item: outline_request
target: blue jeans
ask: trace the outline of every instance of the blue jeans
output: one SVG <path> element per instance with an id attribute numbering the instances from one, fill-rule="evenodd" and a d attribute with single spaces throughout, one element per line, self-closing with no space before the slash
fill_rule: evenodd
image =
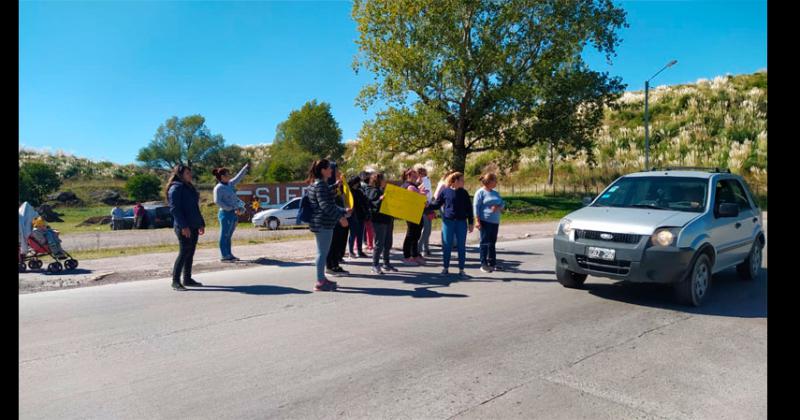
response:
<path id="1" fill-rule="evenodd" d="M 349 227 L 350 231 L 350 235 L 348 239 L 349 247 L 349 251 L 352 255 L 354 252 L 354 244 L 358 239 L 357 248 L 358 253 L 363 253 L 363 239 L 364 225 L 363 221 L 359 220 L 357 217 L 353 216 L 353 217 L 348 218 Z"/>
<path id="2" fill-rule="evenodd" d="M 221 228 L 220 232 L 219 245 L 222 256 L 222 258 L 228 258 L 232 257 L 231 244 L 234 231 L 238 222 L 238 218 L 234 211 L 227 211 L 220 209 L 218 215 Z"/>
<path id="3" fill-rule="evenodd" d="M 500 224 L 483 221 L 481 221 L 480 238 L 480 257 L 481 265 L 495 267 L 496 265 L 496 249 L 495 247 L 497 239 L 499 227 Z"/>
<path id="4" fill-rule="evenodd" d="M 418 251 L 421 256 L 423 253 L 430 253 L 429 240 L 431 232 L 432 225 L 432 221 L 426 216 L 428 215 L 423 214 L 423 228 L 421 237 L 418 244 Z"/>
<path id="5" fill-rule="evenodd" d="M 450 254 L 454 242 L 456 243 L 458 252 L 458 262 L 459 270 L 463 270 L 466 258 L 466 240 L 468 227 L 467 226 L 467 220 L 443 219 L 442 233 L 443 239 L 443 261 L 445 269 L 449 268 L 451 255 Z"/>
<path id="6" fill-rule="evenodd" d="M 325 279 L 326 279 L 325 274 L 326 263 L 331 244 L 333 237 L 333 229 L 320 229 L 319 232 L 314 232 L 315 236 L 318 253 L 316 260 L 316 265 L 317 283 Z"/>

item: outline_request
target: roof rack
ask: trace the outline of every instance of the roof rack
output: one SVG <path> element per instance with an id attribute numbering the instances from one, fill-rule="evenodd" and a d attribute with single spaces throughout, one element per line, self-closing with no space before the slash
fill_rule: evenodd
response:
<path id="1" fill-rule="evenodd" d="M 712 168 L 708 167 L 674 167 L 658 168 L 654 167 L 649 171 L 702 171 L 714 173 L 731 173 L 729 168 L 723 169 L 716 167 Z"/>

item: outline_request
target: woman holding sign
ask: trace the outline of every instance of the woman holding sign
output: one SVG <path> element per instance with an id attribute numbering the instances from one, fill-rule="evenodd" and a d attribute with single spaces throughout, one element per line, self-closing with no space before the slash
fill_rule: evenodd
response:
<path id="1" fill-rule="evenodd" d="M 315 291 L 331 291 L 336 289 L 337 283 L 328 280 L 325 276 L 326 263 L 333 236 L 333 230 L 337 223 L 344 227 L 348 227 L 346 217 L 350 212 L 336 205 L 334 192 L 328 181 L 332 175 L 333 170 L 328 160 L 323 159 L 312 162 L 307 180 L 310 185 L 308 189 L 308 197 L 312 213 L 312 218 L 309 224 L 311 231 L 315 234 L 318 253 L 316 261 L 316 274 L 317 282 L 315 286 Z"/>
<path id="2" fill-rule="evenodd" d="M 474 228 L 473 206 L 468 193 L 464 188 L 464 175 L 459 172 L 454 172 L 448 177 L 447 182 L 448 187 L 443 189 L 430 207 L 435 209 L 442 208 L 443 218 L 442 234 L 443 238 L 443 258 L 444 268 L 441 274 L 448 275 L 451 251 L 454 241 L 457 245 L 458 253 L 459 275 L 463 278 L 467 277 L 464 269 L 466 257 L 466 242 L 467 232 L 471 233 Z"/>
<path id="3" fill-rule="evenodd" d="M 376 274 L 383 274 L 383 270 L 390 271 L 399 271 L 390 264 L 390 252 L 393 240 L 393 217 L 380 212 L 386 186 L 387 182 L 383 173 L 377 172 L 370 175 L 369 185 L 365 190 L 365 194 L 368 201 L 371 218 L 374 230 L 374 249 L 372 257 L 373 261 L 372 273 Z M 383 257 L 384 265 L 382 270 L 379 264 L 381 256 Z"/>
<path id="4" fill-rule="evenodd" d="M 421 237 L 423 228 L 423 221 L 421 217 L 417 223 L 407 221 L 407 231 L 403 247 L 404 259 L 402 261 L 408 264 L 414 264 L 423 265 L 426 260 L 419 254 L 418 243 Z M 413 169 L 409 169 L 404 172 L 402 188 L 426 196 L 426 192 L 425 188 L 419 185 L 419 174 Z"/>

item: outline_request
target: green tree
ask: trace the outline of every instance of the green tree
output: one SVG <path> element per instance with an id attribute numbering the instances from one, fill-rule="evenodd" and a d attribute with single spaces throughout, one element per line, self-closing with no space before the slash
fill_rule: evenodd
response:
<path id="1" fill-rule="evenodd" d="M 185 164 L 191 168 L 195 165 L 204 165 L 210 156 L 224 147 L 224 139 L 220 134 L 212 135 L 205 124 L 205 118 L 200 115 L 192 115 L 182 118 L 172 117 L 159 127 L 153 139 L 148 145 L 139 151 L 137 159 L 146 166 L 152 168 L 170 169 L 178 164 Z"/>
<path id="2" fill-rule="evenodd" d="M 546 100 L 536 108 L 529 124 L 522 124 L 521 128 L 528 131 L 519 134 L 528 137 L 535 141 L 542 141 L 548 143 L 549 159 L 548 184 L 552 185 L 554 180 L 554 165 L 556 154 L 561 156 L 583 150 L 592 160 L 593 138 L 601 127 L 604 115 L 604 109 L 614 107 L 613 102 L 617 100 L 625 87 L 616 79 L 609 79 L 607 75 L 592 71 L 578 63 L 565 66 L 557 71 L 552 77 L 543 84 Z"/>
<path id="3" fill-rule="evenodd" d="M 580 62 L 583 49 L 589 42 L 610 61 L 619 42 L 616 30 L 625 25 L 625 12 L 608 0 L 504 0 L 355 0 L 352 11 L 359 33 L 355 69 L 364 68 L 374 73 L 377 81 L 363 88 L 356 102 L 365 110 L 381 99 L 390 106 L 365 126 L 361 136 L 370 135 L 387 151 L 412 153 L 444 143 L 452 148 L 452 168 L 463 171 L 468 153 L 495 149 L 513 150 L 532 145 L 536 140 L 517 126 L 526 126 L 538 106 L 547 100 L 541 87 L 564 63 Z"/>
<path id="4" fill-rule="evenodd" d="M 269 166 L 267 178 L 270 182 L 288 182 L 297 179 L 296 174 L 296 168 L 292 168 L 291 166 L 284 162 L 275 160 Z"/>
<path id="5" fill-rule="evenodd" d="M 315 99 L 306 103 L 298 110 L 292 110 L 287 119 L 278 125 L 276 133 L 275 142 L 291 142 L 296 144 L 316 158 L 324 158 L 329 156 L 335 159 L 340 159 L 345 149 L 342 143 L 342 132 L 332 114 L 329 103 L 318 103 Z"/>
<path id="6" fill-rule="evenodd" d="M 270 157 L 264 176 L 268 182 L 282 182 L 300 180 L 304 179 L 306 175 L 311 162 L 318 157 L 305 149 L 295 141 L 286 139 L 287 140 L 276 140 L 270 148 Z"/>
<path id="7" fill-rule="evenodd" d="M 55 170 L 47 164 L 36 162 L 25 162 L 20 166 L 19 177 L 19 202 L 28 202 L 35 206 L 41 205 L 46 195 L 55 191 L 60 187 L 61 182 Z"/>
<path id="8" fill-rule="evenodd" d="M 161 181 L 157 176 L 150 174 L 138 174 L 129 178 L 126 184 L 126 189 L 131 198 L 136 201 L 145 201 L 159 198 L 161 189 Z"/>
<path id="9" fill-rule="evenodd" d="M 213 168 L 218 167 L 226 167 L 235 173 L 247 163 L 248 159 L 243 153 L 243 149 L 239 146 L 235 145 L 231 145 L 218 148 L 212 151 L 207 157 L 205 161 L 202 165 L 197 165 L 202 167 L 202 171 L 210 173 Z"/>

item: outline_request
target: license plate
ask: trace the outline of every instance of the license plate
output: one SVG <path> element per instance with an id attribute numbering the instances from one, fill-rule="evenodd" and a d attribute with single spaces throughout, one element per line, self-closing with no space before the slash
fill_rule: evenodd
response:
<path id="1" fill-rule="evenodd" d="M 613 249 L 600 248 L 592 247 L 588 247 L 588 254 L 589 258 L 607 260 L 612 262 L 615 258 L 615 250 Z"/>

